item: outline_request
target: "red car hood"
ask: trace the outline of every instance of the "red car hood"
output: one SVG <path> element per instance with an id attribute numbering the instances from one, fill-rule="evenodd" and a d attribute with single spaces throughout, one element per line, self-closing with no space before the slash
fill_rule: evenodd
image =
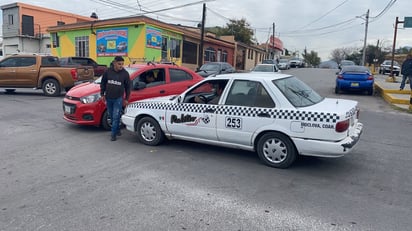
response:
<path id="1" fill-rule="evenodd" d="M 80 97 L 78 98 L 85 96 L 100 92 L 100 85 L 95 83 L 90 83 L 90 82 L 88 83 L 84 83 L 74 87 L 67 92 L 67 95 L 74 97 Z"/>

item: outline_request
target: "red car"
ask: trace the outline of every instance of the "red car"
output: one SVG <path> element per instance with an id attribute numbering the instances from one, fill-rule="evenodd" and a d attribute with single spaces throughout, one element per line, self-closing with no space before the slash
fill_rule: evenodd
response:
<path id="1" fill-rule="evenodd" d="M 132 102 L 138 100 L 155 97 L 179 94 L 204 78 L 187 68 L 170 64 L 161 64 L 150 63 L 146 64 L 134 64 L 129 67 L 124 68 L 129 72 L 131 80 L 131 92 L 129 101 Z M 101 100 L 100 91 L 100 77 L 96 81 L 88 83 L 81 84 L 74 87 L 68 92 L 67 92 L 63 101 L 63 105 L 64 119 L 75 124 L 84 125 L 100 126 L 109 131 L 111 127 L 110 119 L 106 110 L 106 104 Z M 145 84 L 145 77 L 148 72 L 153 72 L 155 76 L 155 81 Z"/>

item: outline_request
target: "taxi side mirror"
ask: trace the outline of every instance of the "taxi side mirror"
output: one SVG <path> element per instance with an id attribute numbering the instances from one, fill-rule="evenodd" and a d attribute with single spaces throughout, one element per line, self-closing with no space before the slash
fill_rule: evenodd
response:
<path id="1" fill-rule="evenodd" d="M 133 88 L 135 90 L 140 90 L 146 88 L 146 83 L 141 81 L 138 81 L 134 83 Z"/>

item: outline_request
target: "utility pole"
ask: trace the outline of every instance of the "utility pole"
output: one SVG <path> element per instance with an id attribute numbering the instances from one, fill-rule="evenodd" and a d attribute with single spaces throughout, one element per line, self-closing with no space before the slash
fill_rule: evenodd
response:
<path id="1" fill-rule="evenodd" d="M 392 49 L 391 62 L 391 71 L 389 77 L 393 78 L 391 79 L 393 80 L 387 80 L 390 82 L 396 82 L 396 79 L 394 75 L 393 74 L 393 68 L 394 60 L 395 50 L 397 35 L 398 24 L 400 23 L 404 23 L 404 21 L 399 21 L 398 17 L 396 17 L 395 25 L 394 36 Z"/>
<path id="2" fill-rule="evenodd" d="M 204 53 L 203 51 L 204 43 L 204 39 L 205 23 L 206 5 L 204 2 L 203 7 L 202 19 L 201 28 L 201 34 L 199 50 L 198 61 L 198 70 L 203 64 L 203 57 Z"/>
<path id="3" fill-rule="evenodd" d="M 365 27 L 365 32 L 364 43 L 363 48 L 362 61 L 361 65 L 365 65 L 366 50 L 367 36 L 368 28 L 369 14 L 369 10 L 368 8 L 366 15 L 366 17 L 365 22 L 366 20 Z"/>
<path id="4" fill-rule="evenodd" d="M 272 58 L 274 61 L 275 57 L 275 23 L 273 23 L 273 27 L 272 42 L 272 54 L 273 52 Z"/>

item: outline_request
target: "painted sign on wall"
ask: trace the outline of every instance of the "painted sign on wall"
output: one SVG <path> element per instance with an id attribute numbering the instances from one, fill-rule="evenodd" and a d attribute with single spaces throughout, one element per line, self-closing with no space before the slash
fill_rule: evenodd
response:
<path id="1" fill-rule="evenodd" d="M 150 48 L 162 49 L 161 48 L 162 39 L 161 32 L 162 34 L 161 30 L 151 27 L 147 27 L 146 30 L 146 46 Z"/>
<path id="2" fill-rule="evenodd" d="M 107 56 L 127 56 L 128 52 L 128 28 L 118 28 L 116 29 L 96 30 L 96 47 L 97 51 L 96 52 L 98 57 Z"/>

